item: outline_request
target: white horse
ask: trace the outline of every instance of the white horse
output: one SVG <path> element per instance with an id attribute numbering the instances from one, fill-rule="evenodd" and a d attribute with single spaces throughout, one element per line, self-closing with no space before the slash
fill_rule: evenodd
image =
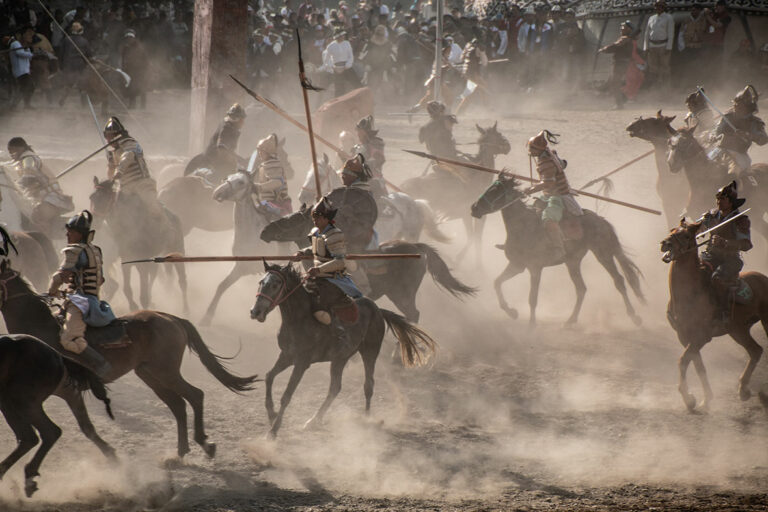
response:
<path id="1" fill-rule="evenodd" d="M 10 231 L 22 231 L 23 217 L 30 214 L 27 203 L 20 195 L 5 166 L 0 165 L 0 203 L 0 222 Z"/>

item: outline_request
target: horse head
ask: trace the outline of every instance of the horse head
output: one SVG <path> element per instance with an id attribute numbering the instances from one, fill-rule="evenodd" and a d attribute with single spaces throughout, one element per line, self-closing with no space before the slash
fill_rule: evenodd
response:
<path id="1" fill-rule="evenodd" d="M 302 204 L 301 208 L 296 212 L 276 220 L 268 224 L 261 233 L 261 239 L 267 242 L 300 242 L 306 239 L 307 235 L 312 228 L 311 209 L 306 204 Z"/>
<path id="2" fill-rule="evenodd" d="M 685 166 L 685 163 L 704 150 L 694 136 L 696 125 L 689 128 L 682 128 L 676 131 L 669 139 L 667 143 L 668 148 L 667 153 L 667 162 L 671 172 L 676 173 Z"/>
<path id="3" fill-rule="evenodd" d="M 696 252 L 697 248 L 696 235 L 701 225 L 701 222 L 692 223 L 688 223 L 685 218 L 682 218 L 679 226 L 672 229 L 670 233 L 660 244 L 660 249 L 664 254 L 662 261 L 669 263 L 678 259 L 682 256 L 691 252 Z"/>
<path id="4" fill-rule="evenodd" d="M 490 186 L 471 207 L 471 215 L 476 218 L 480 218 L 487 214 L 500 210 L 514 201 L 518 200 L 523 197 L 523 193 L 518 189 L 519 181 L 502 173 Z"/>
<path id="5" fill-rule="evenodd" d="M 677 131 L 671 127 L 671 123 L 677 116 L 664 116 L 660 109 L 654 117 L 644 118 L 641 116 L 627 126 L 626 130 L 631 137 L 636 137 L 653 143 L 666 141 L 672 135 Z"/>
<path id="6" fill-rule="evenodd" d="M 483 128 L 476 123 L 476 128 L 480 134 L 478 142 L 481 151 L 487 148 L 493 155 L 508 154 L 511 149 L 511 146 L 508 139 L 504 137 L 497 127 L 497 121 L 493 125 L 487 128 Z"/>
<path id="7" fill-rule="evenodd" d="M 258 291 L 254 305 L 250 311 L 251 318 L 264 323 L 268 314 L 277 306 L 288 299 L 298 287 L 302 286 L 302 281 L 300 275 L 292 267 L 291 262 L 284 266 L 268 264 L 265 259 L 264 263 L 265 275 L 260 281 Z"/>
<path id="8" fill-rule="evenodd" d="M 117 198 L 117 192 L 114 179 L 107 179 L 100 181 L 95 175 L 93 179 L 94 186 L 94 190 L 89 197 L 91 209 L 95 217 L 102 217 L 106 216 L 111 212 Z"/>
<path id="9" fill-rule="evenodd" d="M 227 201 L 238 202 L 246 197 L 250 194 L 252 187 L 251 177 L 245 172 L 239 171 L 229 175 L 214 191 L 212 195 L 213 199 L 219 202 Z"/>

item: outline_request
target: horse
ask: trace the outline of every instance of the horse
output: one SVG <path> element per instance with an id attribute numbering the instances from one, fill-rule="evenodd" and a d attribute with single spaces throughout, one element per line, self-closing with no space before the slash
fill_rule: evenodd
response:
<path id="1" fill-rule="evenodd" d="M 0 341 L 0 409 L 17 440 L 17 446 L 0 464 L 0 479 L 20 459 L 41 441 L 40 446 L 29 463 L 24 467 L 25 483 L 24 487 L 26 496 L 30 497 L 39 489 L 35 479 L 39 474 L 39 470 L 44 458 L 59 438 L 63 430 L 48 417 L 43 408 L 46 399 L 67 387 L 82 400 L 82 394 L 90 389 L 98 399 L 104 402 L 108 415 L 114 420 L 106 388 L 94 373 L 59 355 L 56 351 L 33 336 L 25 335 L 2 335 Z"/>
<path id="2" fill-rule="evenodd" d="M 474 246 L 476 260 L 480 262 L 480 253 L 484 220 L 474 218 L 468 214 L 471 201 L 487 187 L 490 180 L 485 174 L 461 168 L 457 169 L 451 167 L 446 170 L 435 171 L 423 176 L 406 180 L 400 188 L 413 197 L 427 200 L 430 206 L 442 217 L 448 219 L 462 219 L 467 233 L 467 242 L 458 255 L 458 259 L 462 259 L 470 247 Z M 496 155 L 507 154 L 511 148 L 509 141 L 497 130 L 497 123 L 487 128 L 475 125 L 480 135 L 478 141 L 479 151 L 476 156 L 467 158 L 472 162 L 493 169 Z"/>
<path id="3" fill-rule="evenodd" d="M 177 453 L 180 458 L 190 451 L 187 428 L 186 400 L 194 411 L 194 439 L 209 457 L 215 457 L 216 445 L 208 441 L 203 422 L 203 391 L 187 382 L 179 372 L 185 348 L 197 354 L 203 365 L 219 382 L 232 391 L 240 393 L 252 389 L 256 376 L 242 377 L 232 374 L 221 362 L 221 357 L 211 352 L 192 323 L 185 319 L 157 311 L 143 310 L 118 318 L 124 329 L 123 336 L 106 344 L 91 345 L 111 364 L 112 369 L 103 381 L 109 383 L 132 371 L 169 407 L 177 422 Z M 9 332 L 34 336 L 64 355 L 68 352 L 59 344 L 60 326 L 44 298 L 36 294 L 25 280 L 4 260 L 0 265 L 0 309 Z M 78 420 L 87 435 L 99 445 L 98 441 L 92 438 L 95 433 L 83 405 Z"/>
<path id="4" fill-rule="evenodd" d="M 91 60 L 97 72 L 90 68 L 82 70 L 81 75 L 76 79 L 76 83 L 58 84 L 64 91 L 58 105 L 63 106 L 72 88 L 77 87 L 82 95 L 86 95 L 91 99 L 93 106 L 101 105 L 100 111 L 102 116 L 108 116 L 110 98 L 116 93 L 118 102 L 126 98 L 130 81 L 130 77 L 123 71 L 115 68 L 98 59 Z M 84 97 L 80 98 L 84 103 Z"/>
<path id="5" fill-rule="evenodd" d="M 668 145 L 667 160 L 671 172 L 675 173 L 683 170 L 690 186 L 690 193 L 685 211 L 690 215 L 699 215 L 709 210 L 713 205 L 713 196 L 718 189 L 727 184 L 734 178 L 728 174 L 726 168 L 709 159 L 705 149 L 694 136 L 695 126 L 679 129 L 669 138 Z M 759 163 L 751 166 L 750 172 L 744 174 L 738 179 L 740 195 L 746 198 L 754 212 L 752 216 L 753 227 L 768 240 L 768 222 L 763 218 L 768 211 L 768 164 Z"/>
<path id="6" fill-rule="evenodd" d="M 310 313 L 310 297 L 303 285 L 304 281 L 299 273 L 289 264 L 283 267 L 277 265 L 272 266 L 264 262 L 265 275 L 260 281 L 255 303 L 250 312 L 251 318 L 263 323 L 271 311 L 279 306 L 282 322 L 278 335 L 279 357 L 265 377 L 266 396 L 265 403 L 269 420 L 271 424 L 269 435 L 274 438 L 280 428 L 285 411 L 304 373 L 312 363 L 330 361 L 331 382 L 327 396 L 316 414 L 305 425 L 305 429 L 323 422 L 325 413 L 341 389 L 342 372 L 347 362 L 354 354 L 359 352 L 365 369 L 364 393 L 365 397 L 365 413 L 369 414 L 374 385 L 374 372 L 376 360 L 380 351 L 386 326 L 392 331 L 400 344 L 402 361 L 405 366 L 422 366 L 435 351 L 437 344 L 428 334 L 401 316 L 390 311 L 378 308 L 371 299 L 364 297 L 354 300 L 358 312 L 355 324 L 346 326 L 350 344 L 341 348 L 332 328 L 321 326 Z M 275 412 L 272 397 L 272 385 L 276 376 L 291 365 L 293 370 L 281 400 L 279 411 Z"/>
<path id="7" fill-rule="evenodd" d="M 397 240 L 382 244 L 379 249 L 383 254 L 394 253 L 421 254 L 423 258 L 413 259 L 383 260 L 364 266 L 371 290 L 368 297 L 374 300 L 387 296 L 409 321 L 415 322 L 419 321 L 420 313 L 416 305 L 416 295 L 425 274 L 428 270 L 436 284 L 459 299 L 474 296 L 477 290 L 463 283 L 453 276 L 448 266 L 435 249 L 427 244 L 406 242 Z M 303 204 L 299 211 L 271 222 L 262 230 L 261 237 L 265 242 L 293 242 L 300 248 L 304 248 L 308 243 L 308 234 L 313 226 L 310 209 Z"/>
<path id="8" fill-rule="evenodd" d="M 536 323 L 536 310 L 541 273 L 544 267 L 565 264 L 576 291 L 576 303 L 566 325 L 576 324 L 587 289 L 581 274 L 581 261 L 590 250 L 613 279 L 614 285 L 621 295 L 628 315 L 635 325 L 640 325 L 642 320 L 635 312 L 625 287 L 625 277 L 640 302 L 645 303 L 640 283 L 641 272 L 637 266 L 625 253 L 613 227 L 606 219 L 589 210 L 584 209 L 584 215 L 580 217 L 581 237 L 565 241 L 566 255 L 563 261 L 547 260 L 547 246 L 549 242 L 543 234 L 540 211 L 523 203 L 525 194 L 520 190 L 518 180 L 501 175 L 471 207 L 472 215 L 478 217 L 500 210 L 507 234 L 506 242 L 502 247 L 508 260 L 507 266 L 494 281 L 494 287 L 500 307 L 512 318 L 517 318 L 517 311 L 506 304 L 501 288 L 503 283 L 527 269 L 530 275 L 529 305 L 530 309 L 530 326 Z M 616 262 L 621 266 L 622 273 L 617 269 Z"/>
<path id="9" fill-rule="evenodd" d="M 268 222 L 268 214 L 262 206 L 257 207 L 253 200 L 252 195 L 254 187 L 250 174 L 241 171 L 231 175 L 213 191 L 213 199 L 219 202 L 229 201 L 233 202 L 234 233 L 232 251 L 232 255 L 244 255 L 253 254 L 264 246 L 258 235 Z M 223 293 L 242 277 L 258 273 L 259 266 L 251 262 L 244 262 L 240 261 L 235 263 L 230 272 L 218 286 L 201 322 L 204 326 L 210 324 Z"/>
<path id="10" fill-rule="evenodd" d="M 225 205 L 213 200 L 211 196 L 213 189 L 202 177 L 192 175 L 175 177 L 158 191 L 158 200 L 181 220 L 182 232 L 185 237 L 194 228 L 212 232 L 226 231 L 232 228 L 232 220 L 231 209 Z"/>
<path id="11" fill-rule="evenodd" d="M 728 334 L 748 352 L 749 360 L 739 379 L 739 396 L 743 402 L 753 396 L 748 386 L 753 372 L 764 350 L 750 334 L 750 328 L 759 320 L 768 334 L 768 277 L 758 272 L 743 272 L 739 277 L 751 287 L 752 297 L 748 304 L 734 303 L 729 323 L 715 327 L 711 323 L 716 307 L 710 284 L 710 272 L 707 267 L 703 267 L 699 258 L 696 236 L 701 224 L 687 222 L 684 218 L 659 245 L 664 254 L 663 261 L 670 264 L 669 276 L 670 296 L 668 318 L 684 349 L 678 363 L 679 373 L 679 391 L 688 410 L 707 409 L 713 396 L 700 351 L 713 337 Z M 689 391 L 686 378 L 687 368 L 692 361 L 702 385 L 705 397 L 698 406 L 694 395 Z M 759 399 L 768 412 L 768 395 L 760 391 Z"/>
<path id="12" fill-rule="evenodd" d="M 100 181 L 94 176 L 94 191 L 90 196 L 91 210 L 95 216 L 104 219 L 113 235 L 122 262 L 139 259 L 143 259 L 169 253 L 184 254 L 184 242 L 181 224 L 177 216 L 164 208 L 165 215 L 159 218 L 147 218 L 145 205 L 137 195 L 120 193 L 115 188 L 114 180 Z M 137 269 L 140 279 L 140 301 L 143 308 L 149 307 L 151 300 L 151 289 L 158 271 L 155 266 L 141 265 Z M 133 298 L 131 283 L 131 266 L 122 265 L 123 291 L 128 301 L 130 309 L 137 310 L 138 306 Z M 182 296 L 184 311 L 188 311 L 186 270 L 183 264 L 174 264 Z"/>

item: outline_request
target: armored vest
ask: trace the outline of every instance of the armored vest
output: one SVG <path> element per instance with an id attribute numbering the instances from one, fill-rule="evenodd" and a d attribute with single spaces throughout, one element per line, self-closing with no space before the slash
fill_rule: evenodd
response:
<path id="1" fill-rule="evenodd" d="M 734 151 L 738 153 L 746 153 L 751 145 L 753 141 L 759 144 L 764 144 L 768 138 L 765 131 L 765 124 L 761 119 L 756 116 L 752 115 L 745 117 L 738 117 L 732 112 L 728 112 L 719 123 L 716 130 L 716 134 L 722 134 L 722 138 L 719 145 L 721 148 Z M 749 139 L 745 139 L 735 134 L 734 131 L 726 121 L 726 119 L 732 123 L 737 129 L 745 131 L 749 134 Z"/>
<path id="2" fill-rule="evenodd" d="M 148 167 L 144 158 L 143 150 L 137 141 L 129 136 L 120 140 L 117 148 L 110 147 L 108 155 L 108 161 L 109 167 L 115 171 L 115 178 L 119 181 L 121 188 L 127 188 L 144 179 L 150 178 Z"/>
<path id="3" fill-rule="evenodd" d="M 716 235 L 726 240 L 750 240 L 750 221 L 747 215 L 742 216 L 727 224 L 713 231 L 711 235 Z M 722 216 L 721 211 L 714 209 L 704 215 L 702 224 L 708 229 L 718 225 L 726 221 L 740 212 L 736 209 L 726 216 Z M 712 254 L 734 256 L 738 256 L 739 250 L 735 248 L 714 247 L 710 242 L 707 246 L 706 251 Z"/>
<path id="4" fill-rule="evenodd" d="M 259 165 L 257 176 L 257 182 L 259 186 L 259 199 L 271 202 L 281 202 L 289 199 L 286 180 L 284 170 L 281 162 L 275 158 L 269 158 Z"/>
<path id="5" fill-rule="evenodd" d="M 99 296 L 100 287 L 104 281 L 102 267 L 102 253 L 100 248 L 90 243 L 76 243 L 74 244 L 68 244 L 62 251 L 65 257 L 65 261 L 62 266 L 62 270 L 68 270 L 74 273 L 74 277 L 69 286 L 68 292 Z"/>
<path id="6" fill-rule="evenodd" d="M 19 158 L 13 162 L 13 168 L 17 178 L 17 183 L 19 187 L 27 197 L 37 202 L 42 201 L 48 193 L 54 191 L 59 193 L 60 189 L 57 184 L 52 184 L 52 177 L 43 164 L 39 156 L 32 151 L 27 149 Z"/>
<path id="7" fill-rule="evenodd" d="M 330 224 L 321 234 L 316 227 L 310 233 L 310 238 L 312 246 L 312 252 L 314 256 L 314 265 L 321 270 L 320 277 L 329 277 L 335 273 L 344 272 L 346 268 L 344 256 L 346 255 L 346 245 L 344 233 L 338 228 Z"/>
<path id="8" fill-rule="evenodd" d="M 570 187 L 566 176 L 564 172 L 564 164 L 555 151 L 549 150 L 545 150 L 540 156 L 536 157 L 537 171 L 541 180 L 544 184 L 543 193 L 550 195 L 566 195 L 570 193 Z"/>

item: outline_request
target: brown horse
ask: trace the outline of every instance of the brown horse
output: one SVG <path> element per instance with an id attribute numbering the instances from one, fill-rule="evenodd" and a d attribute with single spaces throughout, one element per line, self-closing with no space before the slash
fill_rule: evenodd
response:
<path id="1" fill-rule="evenodd" d="M 671 264 L 669 273 L 670 301 L 668 308 L 668 319 L 678 335 L 679 340 L 685 349 L 679 361 L 679 390 L 688 411 L 694 411 L 697 406 L 695 396 L 688 391 L 686 374 L 689 363 L 693 363 L 701 382 L 705 396 L 699 408 L 706 409 L 713 396 L 700 351 L 713 337 L 728 334 L 748 352 L 749 360 L 739 380 L 739 393 L 741 400 L 747 401 L 751 396 L 749 381 L 763 351 L 761 347 L 750 334 L 750 328 L 759 320 L 768 334 L 768 276 L 755 272 L 741 273 L 741 277 L 750 287 L 754 295 L 748 304 L 737 304 L 733 306 L 731 318 L 726 327 L 713 328 L 711 321 L 715 313 L 715 303 L 709 283 L 710 279 L 708 269 L 703 268 L 699 259 L 696 238 L 701 223 L 687 223 L 684 218 L 661 243 L 661 249 L 665 254 L 663 260 Z M 764 407 L 768 410 L 768 395 L 760 391 L 759 396 Z"/>
<path id="2" fill-rule="evenodd" d="M 196 329 L 189 321 L 166 313 L 143 310 L 121 317 L 127 334 L 115 348 L 95 347 L 111 364 L 112 369 L 104 382 L 111 382 L 131 371 L 144 381 L 171 410 L 177 422 L 178 438 L 178 456 L 183 457 L 189 450 L 185 399 L 194 411 L 194 439 L 210 458 L 215 455 L 216 445 L 207 441 L 203 421 L 203 391 L 184 380 L 180 372 L 180 368 L 185 349 L 196 353 L 207 370 L 228 389 L 237 392 L 250 390 L 257 376 L 239 377 L 229 372 L 221 362 L 221 358 L 210 351 Z M 61 353 L 67 353 L 59 344 L 59 324 L 52 314 L 46 301 L 35 293 L 17 271 L 13 270 L 6 260 L 0 263 L 0 308 L 9 332 L 35 336 Z M 93 428 L 83 406 L 79 420 Z M 87 432 L 80 423 L 85 433 L 98 444 L 92 437 L 96 432 Z"/>
<path id="3" fill-rule="evenodd" d="M 158 200 L 180 219 L 184 236 L 188 235 L 193 227 L 206 231 L 216 232 L 229 230 L 233 228 L 232 209 L 228 206 L 212 199 L 213 189 L 205 183 L 203 178 L 193 175 L 176 177 L 158 191 Z"/>

